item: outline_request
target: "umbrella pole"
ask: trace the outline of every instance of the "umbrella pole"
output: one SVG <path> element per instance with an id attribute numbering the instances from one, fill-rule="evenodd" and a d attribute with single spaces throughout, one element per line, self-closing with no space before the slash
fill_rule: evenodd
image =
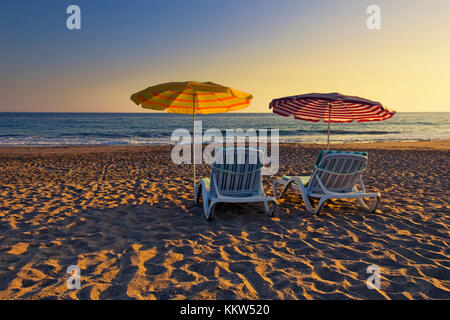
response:
<path id="1" fill-rule="evenodd" d="M 196 178 L 196 174 L 195 155 L 195 94 L 194 92 L 193 99 L 193 150 L 192 148 L 193 152 L 193 190 L 195 191 Z"/>
<path id="2" fill-rule="evenodd" d="M 329 107 L 328 124 L 328 132 L 327 147 L 327 151 L 329 151 L 330 141 L 330 130 L 331 114 L 331 103 L 328 105 Z"/>

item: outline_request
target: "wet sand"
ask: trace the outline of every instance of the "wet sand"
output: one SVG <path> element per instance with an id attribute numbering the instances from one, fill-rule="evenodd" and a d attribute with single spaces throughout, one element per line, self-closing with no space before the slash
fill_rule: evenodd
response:
<path id="1" fill-rule="evenodd" d="M 188 165 L 173 165 L 170 159 L 170 147 L 84 147 L 0 148 L 0 299 L 351 299 L 450 299 L 450 236 L 449 171 L 450 141 L 410 143 L 382 143 L 339 145 L 340 150 L 369 150 L 369 165 L 363 177 L 368 191 L 379 191 L 382 195 L 382 207 L 372 215 L 360 210 L 355 200 L 328 201 L 320 217 L 307 213 L 299 195 L 290 192 L 279 204 L 276 218 L 268 217 L 260 204 L 219 205 L 213 222 L 205 222 L 202 208 L 194 205 L 192 199 L 192 168 Z M 321 145 L 292 144 L 280 146 L 280 175 L 310 174 Z M 366 285 L 367 267 L 373 264 L 379 265 L 381 273 L 381 290 L 369 290 Z M 81 290 L 68 290 L 66 269 L 69 265 L 79 265 L 81 272 Z M 271 195 L 273 177 L 264 177 L 264 184 L 267 194 Z M 198 166 L 199 176 L 209 176 L 208 166 Z"/>

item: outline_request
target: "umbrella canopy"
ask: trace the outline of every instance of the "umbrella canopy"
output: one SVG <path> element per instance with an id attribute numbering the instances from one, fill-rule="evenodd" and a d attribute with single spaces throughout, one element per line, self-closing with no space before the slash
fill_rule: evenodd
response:
<path id="1" fill-rule="evenodd" d="M 202 82 L 189 81 L 185 82 L 175 82 L 165 83 L 149 87 L 132 95 L 131 100 L 144 108 L 163 111 L 166 110 L 170 113 L 193 114 L 193 173 L 194 189 L 196 180 L 195 165 L 195 153 L 194 149 L 195 143 L 195 114 L 204 114 L 221 113 L 238 110 L 248 107 L 252 99 L 252 95 L 241 91 L 210 82 Z"/>
<path id="2" fill-rule="evenodd" d="M 270 104 L 269 108 L 273 108 L 273 112 L 286 117 L 292 115 L 297 119 L 308 121 L 317 122 L 322 119 L 328 123 L 328 136 L 327 149 L 329 149 L 330 123 L 349 123 L 355 121 L 359 122 L 374 121 L 382 121 L 390 118 L 396 113 L 382 106 L 381 103 L 354 96 L 348 96 L 337 93 L 313 93 L 287 97 L 272 100 Z"/>
<path id="3" fill-rule="evenodd" d="M 173 82 L 156 85 L 143 90 L 132 95 L 131 100 L 145 108 L 156 110 L 166 110 L 170 113 L 195 114 L 203 114 L 220 113 L 238 110 L 248 107 L 252 99 L 252 95 L 238 90 L 216 84 L 212 82 L 202 82 L 188 81 L 186 82 Z"/>

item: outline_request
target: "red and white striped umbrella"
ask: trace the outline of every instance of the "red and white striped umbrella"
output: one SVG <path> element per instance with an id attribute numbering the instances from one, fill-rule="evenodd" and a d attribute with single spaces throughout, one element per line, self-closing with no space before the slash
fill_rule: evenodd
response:
<path id="1" fill-rule="evenodd" d="M 391 118 L 396 112 L 383 107 L 381 103 L 354 96 L 348 96 L 337 93 L 330 93 L 326 94 L 320 93 L 307 94 L 287 97 L 272 100 L 270 104 L 269 108 L 273 108 L 274 113 L 287 117 L 293 115 L 295 119 L 316 122 L 323 120 L 328 123 L 328 150 L 329 148 L 330 123 L 349 123 L 355 121 L 359 122 L 374 121 L 381 121 Z"/>

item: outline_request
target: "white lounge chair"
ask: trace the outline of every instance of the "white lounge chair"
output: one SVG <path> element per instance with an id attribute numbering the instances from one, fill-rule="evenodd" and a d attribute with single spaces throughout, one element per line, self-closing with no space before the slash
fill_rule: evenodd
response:
<path id="1" fill-rule="evenodd" d="M 381 199 L 380 193 L 367 193 L 361 175 L 366 168 L 367 158 L 367 153 L 331 151 L 326 152 L 321 152 L 313 173 L 311 176 L 284 176 L 280 179 L 276 179 L 273 184 L 273 191 L 277 199 L 281 198 L 289 187 L 300 192 L 308 212 L 318 214 L 326 201 L 330 199 L 353 198 L 357 198 L 362 208 L 366 211 L 373 212 L 377 209 Z M 313 209 L 309 197 L 320 199 L 316 209 Z M 369 208 L 363 198 L 377 198 Z M 277 187 L 280 183 L 283 187 L 282 191 L 277 196 Z M 361 191 L 356 187 L 359 182 Z"/>
<path id="2" fill-rule="evenodd" d="M 203 178 L 196 185 L 194 193 L 195 204 L 199 204 L 201 195 L 203 199 L 203 205 L 205 217 L 207 221 L 211 220 L 214 214 L 214 208 L 217 203 L 239 203 L 260 202 L 264 203 L 265 210 L 271 217 L 276 207 L 276 199 L 273 197 L 266 197 L 262 183 L 261 171 L 262 167 L 262 152 L 256 149 L 242 148 L 229 148 L 216 150 L 210 178 Z M 272 206 L 268 203 L 271 202 Z"/>

